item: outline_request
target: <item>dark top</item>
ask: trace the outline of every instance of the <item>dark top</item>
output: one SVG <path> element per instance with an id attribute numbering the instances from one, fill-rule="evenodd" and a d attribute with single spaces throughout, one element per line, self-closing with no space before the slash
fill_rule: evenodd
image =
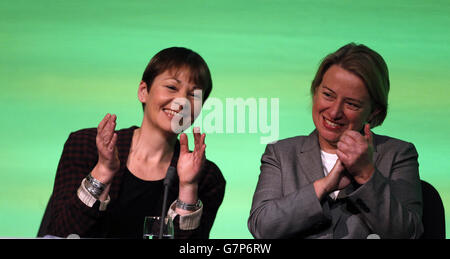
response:
<path id="1" fill-rule="evenodd" d="M 111 200 L 106 211 L 99 211 L 100 202 L 96 201 L 92 208 L 84 204 L 77 196 L 77 191 L 82 181 L 94 168 L 98 160 L 98 153 L 96 145 L 97 128 L 84 129 L 71 133 L 64 146 L 61 158 L 58 165 L 53 192 L 50 201 L 50 218 L 46 234 L 64 237 L 75 232 L 82 237 L 133 237 L 142 238 L 142 234 L 143 214 L 150 216 L 161 214 L 163 189 L 158 186 L 158 181 L 148 182 L 135 178 L 126 167 L 128 156 L 134 130 L 138 127 L 134 126 L 129 128 L 116 131 L 118 135 L 117 145 L 120 163 L 120 168 L 113 179 L 109 194 Z M 206 160 L 199 182 L 198 196 L 204 205 L 199 228 L 192 230 L 179 230 L 179 216 L 175 217 L 174 222 L 175 238 L 208 238 L 219 207 L 223 200 L 226 182 L 220 170 L 213 162 Z M 178 176 L 171 186 L 168 198 L 168 206 L 178 197 Z M 127 222 L 134 225 L 115 224 L 118 222 Z M 130 235 L 134 230 L 139 231 L 134 235 Z M 133 223 L 128 219 L 133 218 Z"/>
<path id="2" fill-rule="evenodd" d="M 164 191 L 163 179 L 156 181 L 146 181 L 138 178 L 126 169 L 123 180 L 123 183 L 118 200 L 114 205 L 109 208 L 106 218 L 104 227 L 106 235 L 106 237 L 117 238 L 142 238 L 143 232 L 143 224 L 145 216 L 160 216 L 163 200 L 162 194 Z"/>

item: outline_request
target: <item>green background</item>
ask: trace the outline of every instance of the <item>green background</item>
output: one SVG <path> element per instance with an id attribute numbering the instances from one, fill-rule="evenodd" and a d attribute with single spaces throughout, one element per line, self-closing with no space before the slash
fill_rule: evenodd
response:
<path id="1" fill-rule="evenodd" d="M 172 46 L 183 46 L 193 49 L 203 56 L 211 70 L 214 84 L 211 96 L 223 100 L 227 98 L 280 98 L 280 138 L 309 134 L 313 129 L 309 87 L 320 60 L 327 54 L 352 41 L 365 44 L 379 52 L 389 65 L 391 84 L 388 115 L 385 123 L 373 131 L 412 142 L 418 150 L 421 177 L 434 185 L 441 195 L 445 207 L 450 208 L 449 118 L 450 54 L 450 5 L 448 1 L 366 1 L 359 3 L 348 1 L 61 1 L 42 1 L 2 0 L 0 4 L 0 144 L 0 237 L 35 237 L 52 188 L 56 169 L 63 145 L 70 132 L 83 128 L 95 127 L 107 112 L 118 115 L 118 129 L 140 124 L 142 117 L 141 105 L 137 99 L 137 87 L 145 67 L 151 57 L 161 49 Z M 227 181 L 226 194 L 211 233 L 211 238 L 252 238 L 247 228 L 247 221 L 259 172 L 260 159 L 265 147 L 259 140 L 262 134 L 208 134 L 207 139 L 207 157 L 220 167 Z"/>

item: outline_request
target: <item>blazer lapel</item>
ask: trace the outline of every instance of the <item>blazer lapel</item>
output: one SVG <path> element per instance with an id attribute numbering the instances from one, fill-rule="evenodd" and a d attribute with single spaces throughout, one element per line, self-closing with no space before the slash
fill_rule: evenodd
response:
<path id="1" fill-rule="evenodd" d="M 373 140 L 373 146 L 374 150 L 373 151 L 373 161 L 375 168 L 376 166 L 379 154 L 377 151 L 378 144 L 379 140 L 379 136 L 376 134 L 372 132 Z"/>
<path id="2" fill-rule="evenodd" d="M 314 130 L 306 139 L 300 150 L 298 154 L 298 160 L 303 170 L 302 170 L 305 174 L 308 179 L 311 183 L 319 179 L 324 177 L 323 167 L 321 159 L 320 151 L 320 147 L 318 141 L 317 130 Z"/>

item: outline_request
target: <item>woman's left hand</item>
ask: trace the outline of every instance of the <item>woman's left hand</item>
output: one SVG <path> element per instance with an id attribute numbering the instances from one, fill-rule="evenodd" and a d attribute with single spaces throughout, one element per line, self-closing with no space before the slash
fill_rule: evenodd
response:
<path id="1" fill-rule="evenodd" d="M 345 131 L 342 135 L 337 145 L 338 149 L 336 154 L 348 172 L 348 173 L 352 175 L 357 183 L 362 184 L 366 183 L 370 178 L 375 170 L 372 158 L 373 154 L 373 138 L 372 133 L 370 130 L 370 125 L 366 124 L 364 127 L 364 136 L 359 133 L 359 132 L 351 130 Z"/>
<path id="2" fill-rule="evenodd" d="M 189 152 L 188 140 L 187 136 L 184 132 L 180 136 L 180 153 L 177 168 L 179 179 L 179 199 L 187 203 L 195 203 L 197 200 L 197 196 L 198 182 L 200 177 L 200 173 L 204 165 L 206 159 L 205 154 L 206 145 L 205 144 L 205 134 L 200 134 L 199 128 L 194 128 L 193 131 L 195 146 L 193 152 Z"/>

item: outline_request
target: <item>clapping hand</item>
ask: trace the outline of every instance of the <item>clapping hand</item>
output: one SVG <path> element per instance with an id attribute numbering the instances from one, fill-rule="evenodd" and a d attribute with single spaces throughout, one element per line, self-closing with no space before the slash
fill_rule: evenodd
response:
<path id="1" fill-rule="evenodd" d="M 189 204 L 195 204 L 198 200 L 198 184 L 201 172 L 206 160 L 205 153 L 206 146 L 204 142 L 205 140 L 205 134 L 200 134 L 199 128 L 194 128 L 193 131 L 195 146 L 193 152 L 189 151 L 187 135 L 183 133 L 180 136 L 180 153 L 177 168 L 179 179 L 179 194 L 178 199 Z M 177 213 L 181 215 L 187 214 L 192 212 L 176 208 Z"/>
<path id="2" fill-rule="evenodd" d="M 116 120 L 117 116 L 108 113 L 102 120 L 99 124 L 97 129 L 96 144 L 98 151 L 98 162 L 96 166 L 92 172 L 92 176 L 98 180 L 105 184 L 109 184 L 117 171 L 119 170 L 120 166 L 120 161 L 118 155 L 118 150 L 116 145 L 117 141 L 117 133 L 114 132 L 116 125 Z"/>
<path id="3" fill-rule="evenodd" d="M 364 127 L 364 136 L 357 132 L 352 130 L 348 130 L 343 133 L 337 145 L 338 148 L 336 152 L 338 158 L 333 168 L 327 176 L 318 180 L 314 184 L 315 192 L 320 200 L 326 194 L 337 190 L 341 190 L 348 186 L 351 182 L 352 176 L 356 182 L 360 184 L 366 183 L 370 178 L 375 170 L 372 159 L 373 153 L 373 136 L 370 130 L 370 125 L 366 124 Z"/>
<path id="4" fill-rule="evenodd" d="M 180 185 L 188 185 L 197 184 L 201 170 L 206 160 L 205 155 L 205 151 L 206 147 L 205 142 L 205 134 L 200 134 L 199 128 L 193 128 L 194 141 L 195 145 L 193 152 L 189 152 L 188 140 L 187 136 L 184 132 L 180 136 L 180 152 L 177 169 L 180 181 Z"/>
<path id="5" fill-rule="evenodd" d="M 336 163 L 328 175 L 314 182 L 314 188 L 316 192 L 317 197 L 321 200 L 325 195 L 330 193 L 334 191 L 343 189 L 348 186 L 351 182 L 351 178 L 346 172 L 344 167 L 341 161 L 337 159 Z"/>
<path id="6" fill-rule="evenodd" d="M 348 173 L 351 174 L 357 183 L 362 184 L 366 183 L 372 175 L 375 169 L 372 159 L 373 153 L 373 136 L 370 130 L 370 125 L 366 124 L 364 127 L 364 136 L 356 131 L 348 130 L 343 133 L 337 145 L 338 148 L 336 153 L 339 159 L 343 164 Z"/>

